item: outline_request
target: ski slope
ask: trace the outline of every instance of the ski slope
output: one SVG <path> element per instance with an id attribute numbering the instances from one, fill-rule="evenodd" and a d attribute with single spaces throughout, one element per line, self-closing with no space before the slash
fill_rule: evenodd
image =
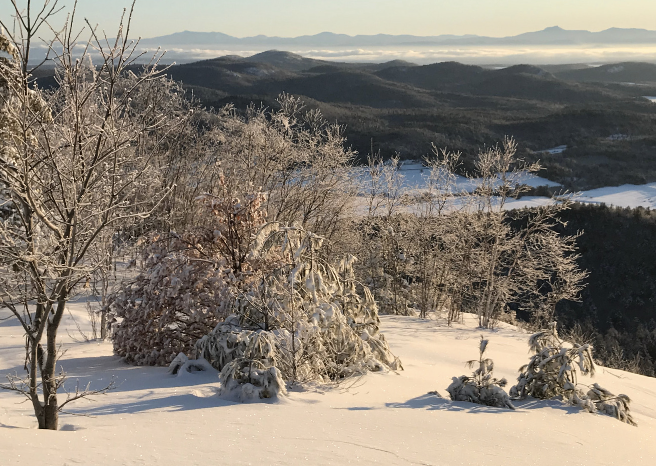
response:
<path id="1" fill-rule="evenodd" d="M 405 370 L 398 373 L 374 373 L 333 386 L 321 386 L 291 391 L 288 397 L 273 403 L 240 404 L 224 401 L 217 396 L 218 374 L 205 372 L 176 377 L 168 374 L 166 368 L 128 366 L 112 355 L 111 342 L 74 342 L 77 332 L 72 315 L 85 331 L 86 313 L 83 303 L 74 303 L 61 332 L 66 353 L 61 362 L 70 377 L 68 388 L 73 388 L 76 380 L 99 388 L 114 376 L 119 388 L 106 395 L 78 402 L 60 420 L 61 431 L 38 431 L 30 406 L 14 393 L 0 391 L 0 465 L 172 465 L 348 465 L 508 465 L 523 464 L 590 465 L 651 465 L 656 455 L 656 379 L 600 367 L 594 380 L 615 393 L 626 393 L 633 399 L 632 410 L 639 427 L 629 426 L 607 416 L 586 413 L 556 401 L 523 401 L 515 412 L 452 401 L 428 392 L 437 390 L 444 397 L 451 378 L 468 372 L 463 361 L 476 357 L 480 334 L 490 339 L 487 355 L 495 360 L 495 375 L 514 381 L 519 366 L 528 360 L 527 333 L 503 323 L 497 331 L 477 329 L 473 316 L 467 316 L 464 323 L 448 327 L 441 319 L 423 320 L 413 317 L 382 316 L 382 329 L 393 351 L 402 359 Z M 21 372 L 24 341 L 21 328 L 12 320 L 0 321 L 0 373 Z"/>

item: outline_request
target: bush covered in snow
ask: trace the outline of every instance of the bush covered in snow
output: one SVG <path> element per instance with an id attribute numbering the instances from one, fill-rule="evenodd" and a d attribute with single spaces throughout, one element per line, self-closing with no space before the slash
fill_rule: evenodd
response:
<path id="1" fill-rule="evenodd" d="M 402 370 L 401 362 L 391 353 L 383 335 L 379 333 L 378 309 L 368 289 L 357 284 L 353 276 L 353 256 L 346 257 L 335 267 L 320 258 L 320 250 L 323 239 L 297 226 L 287 227 L 276 223 L 265 226 L 255 240 L 251 257 L 255 259 L 270 255 L 279 259 L 279 266 L 239 295 L 235 308 L 237 312 L 196 343 L 196 355 L 207 359 L 221 374 L 224 390 L 247 390 L 241 398 L 248 397 L 257 391 L 261 396 L 274 394 L 272 387 L 277 387 L 279 375 L 289 382 L 328 382 L 369 371 Z M 247 376 L 244 371 L 246 367 L 257 371 Z M 243 389 L 243 384 L 252 384 L 255 388 Z M 258 341 L 257 350 L 253 350 L 254 340 Z"/>
<path id="2" fill-rule="evenodd" d="M 233 359 L 224 366 L 219 376 L 221 384 L 220 395 L 234 397 L 240 401 L 247 401 L 260 399 L 275 398 L 286 393 L 285 385 L 279 369 L 275 366 L 276 362 L 276 349 L 275 338 L 273 334 L 262 330 L 258 330 L 248 335 L 243 355 Z"/>
<path id="3" fill-rule="evenodd" d="M 591 400 L 595 408 L 600 412 L 616 418 L 616 419 L 634 426 L 638 424 L 633 420 L 630 411 L 630 399 L 627 395 L 621 394 L 616 396 L 607 390 L 594 383 L 587 393 L 587 397 Z"/>
<path id="4" fill-rule="evenodd" d="M 570 347 L 564 346 L 564 342 L 560 339 L 554 322 L 548 328 L 534 334 L 529 339 L 530 350 L 535 353 L 530 359 L 529 363 L 521 368 L 518 384 L 512 387 L 511 394 L 515 397 L 523 398 L 529 395 L 535 398 L 544 399 L 560 396 L 567 398 L 573 395 L 578 381 L 578 373 L 594 376 L 595 368 L 592 356 L 592 346 L 575 344 Z"/>
<path id="5" fill-rule="evenodd" d="M 471 368 L 478 365 L 471 376 L 466 376 L 454 377 L 452 383 L 447 389 L 450 396 L 453 401 L 464 401 L 484 405 L 504 408 L 515 409 L 508 395 L 503 389 L 507 383 L 506 378 L 498 379 L 493 377 L 494 364 L 492 359 L 485 358 L 485 353 L 489 341 L 481 337 L 479 348 L 479 359 L 467 361 L 467 365 Z"/>
<path id="6" fill-rule="evenodd" d="M 511 387 L 510 394 L 513 398 L 520 399 L 530 396 L 540 399 L 559 397 L 571 404 L 592 413 L 600 411 L 632 425 L 636 425 L 630 413 L 630 398 L 622 394 L 616 396 L 596 384 L 586 392 L 578 382 L 578 374 L 594 376 L 595 370 L 591 345 L 587 344 L 582 345 L 575 343 L 569 345 L 559 338 L 555 321 L 548 328 L 534 334 L 529 339 L 529 347 L 534 354 L 527 365 L 521 367 L 517 385 Z"/>
<path id="7" fill-rule="evenodd" d="M 144 269 L 135 279 L 124 284 L 110 299 L 110 309 L 114 317 L 113 330 L 114 351 L 128 362 L 140 365 L 168 365 L 179 352 L 188 353 L 197 339 L 209 331 L 227 314 L 231 298 L 227 285 L 233 278 L 230 268 L 201 260 L 195 252 L 187 247 L 186 240 L 174 236 L 170 238 L 155 237 L 146 249 Z"/>
<path id="8" fill-rule="evenodd" d="M 128 362 L 143 365 L 168 365 L 179 352 L 190 353 L 196 342 L 210 331 L 231 312 L 236 291 L 256 277 L 254 266 L 260 274 L 267 269 L 260 261 L 250 261 L 247 257 L 253 234 L 265 220 L 261 207 L 262 196 L 257 194 L 243 198 L 205 196 L 199 200 L 204 209 L 204 225 L 182 235 L 153 236 L 144 251 L 144 267 L 136 278 L 126 282 L 110 297 L 108 306 L 113 318 L 113 340 L 115 353 L 125 358 Z"/>

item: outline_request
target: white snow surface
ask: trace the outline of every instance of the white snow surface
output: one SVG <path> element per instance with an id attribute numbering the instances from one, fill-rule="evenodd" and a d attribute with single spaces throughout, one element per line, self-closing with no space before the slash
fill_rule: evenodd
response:
<path id="1" fill-rule="evenodd" d="M 401 161 L 398 169 L 403 178 L 402 184 L 404 188 L 412 191 L 421 190 L 430 175 L 430 168 L 424 166 L 422 162 L 416 161 Z M 545 186 L 560 186 L 560 184 L 538 176 L 527 173 L 518 180 L 522 183 L 532 187 Z M 455 180 L 454 192 L 471 192 L 477 187 L 477 180 L 458 175 Z M 362 167 L 353 169 L 354 176 L 359 177 L 361 181 L 366 184 L 371 182 L 368 168 Z"/>
<path id="2" fill-rule="evenodd" d="M 656 182 L 640 185 L 627 184 L 619 186 L 612 186 L 594 189 L 571 194 L 572 199 L 578 202 L 593 204 L 605 204 L 609 206 L 635 208 L 640 207 L 656 209 Z M 415 193 L 421 191 L 429 174 L 429 169 L 425 167 L 419 162 L 403 162 L 399 170 L 403 178 L 403 187 Z M 538 196 L 525 196 L 516 200 L 510 199 L 506 205 L 507 209 L 530 207 L 549 204 L 550 198 Z M 528 174 L 520 179 L 522 183 L 532 187 L 546 186 L 551 187 L 557 187 L 561 185 L 545 178 Z M 476 185 L 476 181 L 457 175 L 453 192 L 472 192 Z M 368 174 L 365 169 L 357 173 L 366 184 L 368 178 Z M 460 205 L 456 202 L 456 208 Z"/>
<path id="3" fill-rule="evenodd" d="M 626 393 L 633 399 L 632 410 L 639 427 L 633 427 L 606 416 L 586 413 L 557 401 L 518 401 L 516 412 L 452 401 L 427 392 L 436 390 L 444 397 L 452 377 L 468 373 L 463 361 L 476 358 L 480 334 L 490 339 L 487 355 L 495 360 L 495 376 L 514 381 L 519 367 L 528 360 L 527 333 L 504 323 L 494 331 L 477 329 L 473 316 L 467 316 L 464 323 L 449 327 L 439 318 L 423 320 L 414 317 L 382 316 L 382 328 L 393 352 L 401 358 L 406 369 L 398 373 L 372 373 L 334 387 L 321 386 L 292 390 L 288 397 L 274 403 L 241 404 L 221 400 L 216 394 L 218 379 L 216 372 L 194 372 L 181 377 L 168 374 L 165 367 L 131 367 L 112 354 L 111 342 L 75 343 L 67 333 L 75 336 L 76 327 L 68 315 L 60 331 L 66 352 L 60 363 L 70 375 L 69 388 L 91 381 L 93 387 L 99 387 L 115 377 L 119 387 L 108 394 L 74 404 L 60 419 L 60 432 L 38 431 L 30 406 L 14 393 L 0 391 L 0 464 L 4 465 L 204 465 L 344 465 L 348 464 L 415 465 L 501 465 L 524 464 L 585 465 L 651 465 L 656 457 L 656 379 L 599 367 L 595 381 L 615 393 Z M 0 374 L 23 370 L 24 339 L 22 329 L 11 319 L 0 322 Z M 71 304 L 69 308 L 84 330 L 87 314 L 83 302 Z"/>
<path id="4" fill-rule="evenodd" d="M 572 199 L 578 202 L 589 204 L 603 204 L 610 206 L 632 208 L 643 207 L 645 208 L 656 209 L 656 182 L 652 182 L 644 185 L 638 185 L 628 184 L 620 186 L 615 186 L 599 188 L 572 194 Z M 547 197 L 531 196 L 526 196 L 516 200 L 511 200 L 506 204 L 506 208 L 510 209 L 514 208 L 531 207 L 548 204 L 550 201 Z"/>
<path id="5" fill-rule="evenodd" d="M 611 205 L 621 207 L 629 207 L 633 208 L 640 207 L 648 207 L 656 210 L 656 182 L 652 182 L 644 185 L 634 185 L 630 184 L 614 187 L 605 187 L 582 192 L 574 198 L 580 202 Z"/>

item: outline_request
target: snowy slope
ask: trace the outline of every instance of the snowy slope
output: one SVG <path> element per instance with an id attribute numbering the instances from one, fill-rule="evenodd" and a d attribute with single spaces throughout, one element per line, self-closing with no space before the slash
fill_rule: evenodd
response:
<path id="1" fill-rule="evenodd" d="M 656 183 L 649 183 L 642 185 L 636 185 L 628 184 L 620 186 L 606 187 L 576 193 L 572 197 L 575 201 L 590 204 L 605 204 L 609 206 L 634 208 L 641 207 L 656 209 Z M 509 208 L 529 207 L 548 203 L 548 199 L 543 197 L 524 197 L 520 199 L 509 203 Z"/>
<path id="2" fill-rule="evenodd" d="M 639 427 L 632 427 L 605 416 L 585 413 L 557 402 L 521 401 L 516 412 L 451 401 L 427 393 L 437 389 L 442 396 L 452 377 L 467 373 L 463 361 L 476 357 L 479 335 L 491 338 L 488 353 L 496 362 L 496 375 L 514 380 L 517 368 L 527 360 L 527 334 L 506 324 L 494 332 L 477 329 L 472 317 L 450 329 L 438 320 L 423 321 L 413 317 L 383 317 L 382 327 L 393 351 L 402 359 L 406 370 L 399 373 L 371 374 L 335 387 L 321 387 L 303 392 L 293 391 L 288 398 L 278 403 L 237 404 L 223 401 L 216 396 L 217 375 L 204 373 L 174 377 L 161 368 L 127 366 L 113 356 L 110 343 L 73 343 L 64 330 L 67 351 L 62 363 L 71 376 L 71 382 L 91 380 L 99 386 L 115 375 L 120 388 L 91 402 L 83 401 L 72 407 L 73 413 L 84 416 L 63 415 L 61 432 L 37 431 L 29 405 L 13 393 L 0 393 L 0 464 L 5 465 L 250 465 L 343 465 L 347 464 L 422 465 L 509 465 L 520 464 L 593 465 L 649 465 L 656 455 L 656 379 L 600 368 L 595 380 L 612 391 L 626 393 L 634 399 L 632 409 Z M 22 370 L 23 332 L 11 320 L 0 322 L 0 373 Z M 79 323 L 85 322 L 84 306 L 76 303 L 70 307 Z M 70 318 L 64 325 L 72 335 L 76 328 Z"/>
<path id="3" fill-rule="evenodd" d="M 578 202 L 594 204 L 605 204 L 610 206 L 635 208 L 642 207 L 656 209 L 656 181 L 642 185 L 634 185 L 630 184 L 606 187 L 580 192 L 572 195 L 573 199 Z M 404 162 L 399 169 L 402 179 L 403 188 L 415 193 L 421 191 L 429 175 L 429 169 L 425 167 L 419 162 Z M 550 202 L 549 198 L 538 196 L 526 196 L 516 200 L 510 200 L 507 205 L 508 209 L 531 207 L 548 204 Z M 527 174 L 520 182 L 532 187 L 546 186 L 558 188 L 559 184 L 544 178 Z M 465 191 L 470 192 L 476 187 L 476 180 L 470 180 L 461 176 L 457 176 L 453 192 L 456 193 Z M 361 169 L 354 172 L 365 185 L 370 179 L 367 171 Z"/>
<path id="4" fill-rule="evenodd" d="M 582 192 L 575 198 L 581 202 L 611 205 L 622 207 L 648 207 L 654 209 L 656 208 L 656 183 L 650 183 L 642 185 L 630 185 L 630 184 L 614 187 L 606 187 Z"/>

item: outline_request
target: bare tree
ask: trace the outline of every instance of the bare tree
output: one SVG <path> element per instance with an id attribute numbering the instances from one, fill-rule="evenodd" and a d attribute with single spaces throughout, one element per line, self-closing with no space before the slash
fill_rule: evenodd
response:
<path id="1" fill-rule="evenodd" d="M 428 170 L 423 188 L 417 199 L 416 215 L 411 223 L 413 252 L 413 273 L 416 278 L 415 292 L 419 307 L 421 317 L 426 318 L 431 310 L 441 310 L 447 301 L 447 289 L 454 276 L 452 270 L 454 263 L 454 254 L 459 243 L 458 238 L 454 237 L 455 214 L 454 207 L 456 184 L 455 170 L 459 162 L 460 154 L 437 149 L 434 145 L 432 154 L 423 160 Z"/>
<path id="2" fill-rule="evenodd" d="M 407 247 L 407 217 L 402 210 L 408 199 L 404 176 L 400 170 L 401 164 L 397 154 L 385 163 L 380 155 L 371 153 L 368 157 L 368 165 L 364 171 L 365 175 L 360 187 L 363 196 L 366 200 L 366 217 L 357 224 L 360 248 L 356 252 L 364 257 L 361 269 L 366 275 L 364 280 L 370 287 L 385 312 L 400 314 L 411 312 L 408 308 L 408 284 L 405 278 L 408 264 Z"/>
<path id="3" fill-rule="evenodd" d="M 460 155 L 437 150 L 424 161 L 429 173 L 417 190 L 405 193 L 397 179 L 395 159 L 388 166 L 372 157 L 365 189 L 367 216 L 359 225 L 361 250 L 366 252 L 364 264 L 358 269 L 363 281 L 371 286 L 383 309 L 393 313 L 406 312 L 408 306 L 418 307 L 420 316 L 426 317 L 431 310 L 448 309 L 448 323 L 459 319 L 463 311 L 477 313 L 481 327 L 493 327 L 503 312 L 513 306 L 529 311 L 536 322 L 552 319 L 558 302 L 577 299 L 587 274 L 577 266 L 576 236 L 564 236 L 557 232 L 560 225 L 559 214 L 571 205 L 567 196 L 555 197 L 549 204 L 533 209 L 508 210 L 508 202 L 527 191 L 526 179 L 540 168 L 536 163 L 528 165 L 515 158 L 516 142 L 507 138 L 503 144 L 481 151 L 476 163 L 476 171 L 467 181 L 471 191 L 458 192 L 455 173 Z M 412 202 L 406 205 L 403 199 L 408 197 Z"/>
<path id="4" fill-rule="evenodd" d="M 349 169 L 355 153 L 344 147 L 343 127 L 328 123 L 318 110 L 306 110 L 300 100 L 283 93 L 278 99 L 279 109 L 260 108 L 252 104 L 242 114 L 230 105 L 219 110 L 215 115 L 209 116 L 211 128 L 202 135 L 201 151 L 187 172 L 188 176 L 194 176 L 193 183 L 178 183 L 178 189 L 200 189 L 199 194 L 222 195 L 225 191 L 235 198 L 260 190 L 266 197 L 265 203 L 268 220 L 289 223 L 297 222 L 304 227 L 330 238 L 334 236 L 342 219 L 348 214 L 356 192 Z"/>
<path id="5" fill-rule="evenodd" d="M 23 392 L 31 400 L 40 429 L 57 429 L 59 411 L 70 399 L 60 403 L 57 395 L 65 379 L 65 373 L 56 371 L 59 354 L 58 331 L 68 302 L 79 283 L 84 283 L 107 261 L 90 254 L 104 232 L 131 219 L 147 217 L 165 194 L 157 185 L 158 173 L 153 163 L 177 125 L 176 115 L 164 115 L 159 112 L 156 97 L 149 90 L 160 78 L 156 58 L 138 75 L 127 70 L 140 56 L 136 50 L 138 42 L 128 41 L 132 11 L 122 19 L 115 39 L 108 40 L 87 22 L 88 42 L 77 43 L 84 30 L 75 30 L 75 6 L 60 29 L 52 28 L 53 15 L 59 11 L 57 0 L 45 0 L 39 9 L 28 1 L 25 10 L 12 1 L 15 11 L 15 30 L 0 39 L 0 47 L 10 56 L 0 61 L 1 89 L 2 145 L 0 149 L 0 183 L 4 188 L 4 201 L 10 208 L 12 214 L 0 221 L 0 307 L 7 307 L 20 322 L 26 334 L 26 378 L 22 384 L 13 382 L 2 387 Z M 37 33 L 46 24 L 55 38 L 46 45 L 56 68 L 57 88 L 47 92 L 38 89 L 32 78 L 31 55 Z M 78 390 L 73 398 L 81 398 L 98 391 Z M 92 56 L 99 63 L 92 65 Z"/>
<path id="6" fill-rule="evenodd" d="M 528 189 L 524 179 L 541 168 L 538 164 L 527 165 L 515 159 L 516 143 L 511 139 L 505 139 L 502 146 L 495 146 L 480 153 L 476 163 L 477 171 L 476 187 L 469 200 L 470 235 L 473 235 L 472 262 L 469 279 L 475 299 L 480 326 L 488 328 L 493 326 L 508 304 L 513 303 L 543 319 L 553 318 L 557 302 L 564 300 L 576 300 L 587 274 L 578 268 L 575 242 L 577 237 L 562 236 L 556 230 L 561 223 L 558 216 L 572 204 L 566 196 L 556 197 L 548 204 L 536 208 L 510 211 L 506 208 L 509 200 L 516 198 Z"/>

